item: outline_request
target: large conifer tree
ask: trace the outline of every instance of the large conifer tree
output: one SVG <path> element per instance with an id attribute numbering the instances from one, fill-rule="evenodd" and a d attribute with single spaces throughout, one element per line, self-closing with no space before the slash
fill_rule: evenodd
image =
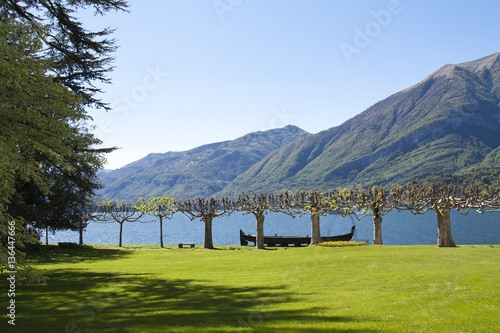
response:
<path id="1" fill-rule="evenodd" d="M 75 207 L 84 203 L 99 185 L 96 174 L 103 165 L 105 153 L 113 149 L 95 149 L 101 142 L 89 132 L 88 123 L 90 119 L 84 107 L 91 106 L 107 108 L 107 104 L 95 98 L 95 94 L 101 90 L 92 85 L 97 81 L 107 82 L 105 75 L 110 69 L 111 53 L 115 48 L 114 41 L 106 38 L 112 31 L 88 32 L 72 15 L 76 9 L 92 7 L 97 13 L 102 14 L 110 10 L 123 10 L 127 7 L 125 1 L 80 1 L 68 0 L 12 1 L 0 1 L 0 232 L 2 247 L 0 253 L 0 268 L 6 268 L 7 227 L 12 221 L 16 221 L 16 250 L 23 250 L 23 244 L 32 241 L 29 236 L 28 228 L 73 229 L 79 222 L 79 212 Z M 18 263 L 22 257 L 19 252 Z"/>
<path id="2" fill-rule="evenodd" d="M 100 31 L 88 31 L 84 26 L 75 16 L 79 9 L 92 9 L 95 15 L 104 15 L 111 11 L 126 11 L 128 6 L 126 0 L 5 0 L 0 2 L 0 16 L 8 17 L 37 26 L 43 25 L 47 27 L 46 33 L 41 36 L 46 44 L 45 53 L 52 58 L 55 65 L 52 69 L 56 74 L 55 79 L 61 81 L 67 87 L 82 97 L 85 105 L 108 109 L 108 104 L 95 97 L 102 90 L 94 86 L 96 82 L 109 82 L 106 74 L 111 71 L 113 58 L 111 54 L 116 50 L 115 40 L 109 37 L 114 32 L 110 27 Z"/>

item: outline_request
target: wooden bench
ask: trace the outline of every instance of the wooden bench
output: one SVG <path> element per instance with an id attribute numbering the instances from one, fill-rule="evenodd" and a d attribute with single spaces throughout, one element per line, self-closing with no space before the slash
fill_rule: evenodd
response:
<path id="1" fill-rule="evenodd" d="M 179 243 L 178 246 L 179 248 L 183 248 L 185 246 L 190 246 L 190 248 L 194 248 L 195 247 L 195 243 Z"/>
<path id="2" fill-rule="evenodd" d="M 58 247 L 65 248 L 73 247 L 77 247 L 78 245 L 77 243 L 73 242 L 58 242 Z"/>

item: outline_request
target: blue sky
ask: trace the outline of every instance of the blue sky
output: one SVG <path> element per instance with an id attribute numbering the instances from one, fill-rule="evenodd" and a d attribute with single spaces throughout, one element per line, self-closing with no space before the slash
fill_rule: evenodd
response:
<path id="1" fill-rule="evenodd" d="M 444 65 L 474 60 L 500 51 L 500 0 L 471 1 L 389 0 L 380 1 L 320 0 L 130 0 L 130 13 L 111 13 L 103 18 L 81 13 L 83 24 L 90 30 L 110 26 L 118 29 L 114 34 L 119 48 L 115 54 L 115 70 L 110 74 L 113 84 L 103 86 L 105 94 L 99 96 L 114 106 L 114 111 L 91 110 L 97 136 L 107 145 L 122 148 L 108 155 L 108 168 L 116 169 L 151 153 L 186 150 L 203 144 L 234 139 L 249 132 L 266 130 L 292 124 L 314 133 L 339 125 L 379 101 L 420 81 Z"/>

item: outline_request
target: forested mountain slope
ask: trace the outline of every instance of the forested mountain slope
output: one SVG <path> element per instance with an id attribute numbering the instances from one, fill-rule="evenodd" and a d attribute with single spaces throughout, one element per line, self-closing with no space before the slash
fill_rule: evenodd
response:
<path id="1" fill-rule="evenodd" d="M 287 189 L 320 189 L 344 187 L 355 187 L 360 185 L 401 183 L 418 178 L 471 171 L 476 169 L 493 168 L 500 165 L 500 52 L 481 59 L 456 65 L 446 65 L 422 81 L 379 102 L 341 125 L 293 142 L 271 153 L 239 176 L 221 191 L 219 195 L 230 195 L 244 191 L 275 191 Z"/>
<path id="2" fill-rule="evenodd" d="M 310 135 L 296 126 L 287 126 L 282 128 L 248 134 L 235 140 L 204 145 L 184 152 L 169 152 L 161 154 L 151 154 L 122 168 L 100 174 L 103 188 L 97 195 L 107 199 L 137 199 L 141 197 L 164 196 L 179 198 L 188 198 L 198 196 L 210 196 L 220 191 L 239 175 L 273 151 L 293 141 Z"/>

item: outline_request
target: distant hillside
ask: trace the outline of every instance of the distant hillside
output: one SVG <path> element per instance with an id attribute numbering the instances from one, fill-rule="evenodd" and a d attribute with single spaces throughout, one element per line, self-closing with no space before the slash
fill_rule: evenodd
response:
<path id="1" fill-rule="evenodd" d="M 161 154 L 151 154 L 122 168 L 100 174 L 103 188 L 97 195 L 107 199 L 130 199 L 134 200 L 142 197 L 146 198 L 163 195 L 182 199 L 198 196 L 210 196 L 220 191 L 239 175 L 273 151 L 291 142 L 310 135 L 296 126 L 287 126 L 283 128 L 251 133 L 234 140 L 204 145 L 184 152 L 169 152 Z"/>
<path id="2" fill-rule="evenodd" d="M 409 182 L 418 179 L 438 179 L 442 181 L 457 179 L 487 179 L 490 174 L 497 180 L 500 163 L 500 52 L 481 59 L 456 65 L 446 65 L 422 81 L 375 104 L 360 114 L 340 125 L 313 135 L 293 126 L 262 132 L 252 133 L 232 141 L 209 144 L 184 152 L 170 152 L 162 154 L 153 154 L 117 170 L 101 174 L 103 188 L 98 195 L 110 199 L 134 199 L 162 195 L 183 199 L 194 196 L 233 195 L 243 192 L 338 188 Z"/>
<path id="3" fill-rule="evenodd" d="M 231 195 L 244 191 L 275 191 L 287 189 L 320 189 L 344 187 L 355 187 L 360 185 L 400 183 L 445 174 L 465 173 L 475 170 L 491 169 L 500 164 L 500 52 L 481 59 L 456 65 L 446 65 L 419 83 L 379 102 L 341 125 L 291 143 L 271 153 L 239 176 L 221 191 L 219 195 Z"/>

